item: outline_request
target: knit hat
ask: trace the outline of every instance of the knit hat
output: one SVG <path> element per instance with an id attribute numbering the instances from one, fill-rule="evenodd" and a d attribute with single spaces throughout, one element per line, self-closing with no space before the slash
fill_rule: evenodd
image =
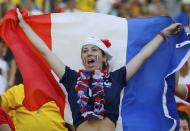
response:
<path id="1" fill-rule="evenodd" d="M 101 39 L 90 37 L 82 44 L 83 46 L 89 44 L 95 45 L 101 49 L 106 55 L 109 61 L 110 59 L 111 61 L 112 56 L 108 48 L 111 46 L 111 42 L 110 44 L 109 40 L 105 39 Z"/>

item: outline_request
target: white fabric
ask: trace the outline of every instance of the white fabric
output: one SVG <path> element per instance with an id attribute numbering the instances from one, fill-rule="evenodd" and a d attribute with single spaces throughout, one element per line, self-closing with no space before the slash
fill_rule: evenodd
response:
<path id="1" fill-rule="evenodd" d="M 51 32 L 52 36 L 52 50 L 63 62 L 74 70 L 83 69 L 83 67 L 81 59 L 81 54 L 82 42 L 86 40 L 87 38 L 91 37 L 108 39 L 112 45 L 109 50 L 110 50 L 111 54 L 117 54 L 115 55 L 114 55 L 110 62 L 111 67 L 111 71 L 117 69 L 126 64 L 127 40 L 128 42 L 127 33 L 128 29 L 127 24 L 127 20 L 124 18 L 119 18 L 114 16 L 96 13 L 63 13 L 62 17 L 60 14 L 51 14 L 52 28 Z M 94 25 L 98 25 L 95 28 Z M 65 46 L 60 46 L 63 45 Z"/>
<path id="2" fill-rule="evenodd" d="M 173 121 L 173 125 L 172 126 L 169 130 L 170 131 L 175 131 L 175 129 L 177 125 L 177 120 L 176 122 L 175 118 L 173 118 L 170 114 L 168 110 L 167 104 L 167 100 L 166 95 L 168 88 L 167 82 L 165 81 L 164 87 L 164 91 L 162 97 L 163 109 L 165 117 L 172 120 Z"/>
<path id="3" fill-rule="evenodd" d="M 190 103 L 187 102 L 177 96 L 175 96 L 175 99 L 176 103 L 180 103 L 190 106 Z"/>
<path id="4" fill-rule="evenodd" d="M 109 61 L 110 59 L 111 61 L 112 56 L 109 50 L 101 40 L 97 38 L 89 37 L 91 38 L 89 38 L 85 41 L 82 43 L 80 44 L 85 45 L 90 44 L 95 45 L 101 49 L 103 52 L 104 50 L 104 52 L 107 56 Z"/>
<path id="5" fill-rule="evenodd" d="M 0 71 L 1 69 L 0 74 L 0 93 L 3 93 L 7 87 L 7 78 L 8 68 L 8 64 L 6 63 L 7 62 L 2 59 L 0 59 Z"/>
<path id="6" fill-rule="evenodd" d="M 190 69 L 188 73 L 185 77 L 180 76 L 179 79 L 179 84 L 189 84 L 190 82 Z"/>
<path id="7" fill-rule="evenodd" d="M 52 51 L 68 66 L 75 70 L 82 69 L 83 67 L 81 59 L 81 52 L 82 44 L 87 38 L 92 37 L 99 38 L 108 39 L 112 45 L 109 49 L 111 54 L 115 54 L 109 63 L 110 63 L 110 70 L 115 70 L 126 64 L 126 58 L 128 35 L 127 36 L 128 26 L 126 18 L 121 18 L 109 15 L 94 13 L 82 13 L 63 13 L 61 17 L 60 14 L 51 14 L 51 18 L 52 26 L 51 24 L 52 44 Z M 66 99 L 65 116 L 64 120 L 72 125 L 72 116 L 69 107 L 68 101 Z M 119 130 L 122 129 L 122 124 L 120 120 L 117 129 Z M 63 92 L 67 94 L 64 87 L 61 85 Z"/>

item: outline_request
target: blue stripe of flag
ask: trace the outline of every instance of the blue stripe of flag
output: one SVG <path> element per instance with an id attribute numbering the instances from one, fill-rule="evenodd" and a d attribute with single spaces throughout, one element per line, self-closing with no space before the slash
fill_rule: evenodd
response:
<path id="1" fill-rule="evenodd" d="M 123 97 L 121 113 L 123 123 L 123 127 L 124 131 L 168 131 L 174 123 L 173 119 L 167 118 L 165 117 L 165 113 L 163 109 L 163 102 L 164 82 L 164 78 L 176 68 L 187 53 L 189 49 L 189 45 L 176 49 L 176 42 L 187 40 L 186 33 L 182 32 L 180 37 L 169 36 L 159 48 L 145 63 L 140 69 L 134 77 L 129 81 L 127 86 L 124 91 L 124 97 Z M 142 47 L 147 43 L 155 36 L 164 28 L 174 22 L 170 17 L 150 17 L 146 18 L 128 19 L 128 37 L 127 62 L 132 59 L 133 56 L 139 52 Z M 170 86 L 166 92 L 165 98 L 166 100 L 166 107 L 171 117 L 177 116 L 175 107 L 174 94 L 174 86 Z M 172 78 L 170 82 L 175 82 Z M 173 110 L 173 112 L 170 111 Z"/>

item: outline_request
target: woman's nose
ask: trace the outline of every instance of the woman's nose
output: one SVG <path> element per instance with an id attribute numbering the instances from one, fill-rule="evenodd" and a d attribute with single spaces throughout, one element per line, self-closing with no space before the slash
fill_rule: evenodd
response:
<path id="1" fill-rule="evenodd" d="M 87 55 L 92 55 L 92 51 L 89 50 L 87 53 Z"/>

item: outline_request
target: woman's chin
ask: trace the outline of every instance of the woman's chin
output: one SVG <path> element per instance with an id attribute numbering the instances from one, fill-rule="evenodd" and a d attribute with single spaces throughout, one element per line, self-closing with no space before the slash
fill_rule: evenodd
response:
<path id="1" fill-rule="evenodd" d="M 94 66 L 89 66 L 84 68 L 86 69 L 86 70 L 90 72 L 95 70 L 100 69 L 100 67 Z"/>

